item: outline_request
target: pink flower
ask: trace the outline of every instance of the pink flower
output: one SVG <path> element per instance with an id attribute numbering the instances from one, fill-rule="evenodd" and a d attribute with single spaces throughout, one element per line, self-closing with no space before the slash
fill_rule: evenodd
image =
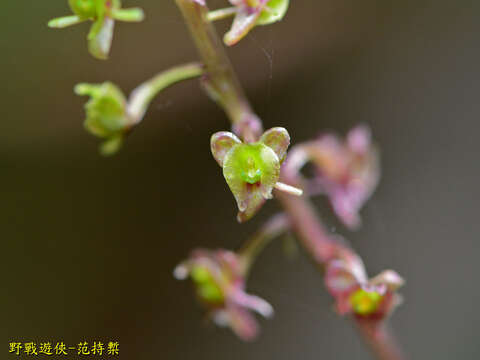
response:
<path id="1" fill-rule="evenodd" d="M 229 326 L 242 340 L 253 340 L 258 333 L 257 321 L 250 311 L 254 311 L 266 317 L 271 317 L 274 309 L 264 299 L 245 293 L 245 283 L 242 259 L 234 253 L 226 250 L 209 251 L 209 250 L 200 249 L 192 252 L 190 258 L 178 265 L 174 271 L 174 276 L 178 279 L 185 279 L 189 276 L 195 285 L 196 294 L 200 302 L 209 310 L 209 314 L 216 324 L 222 326 Z"/>
<path id="2" fill-rule="evenodd" d="M 377 151 L 371 142 L 370 130 L 366 126 L 360 125 L 349 131 L 345 140 L 343 141 L 333 134 L 322 135 L 319 139 L 300 145 L 296 150 L 302 166 L 303 162 L 310 161 L 315 165 L 316 174 L 314 191 L 324 193 L 329 199 L 335 213 L 344 224 L 350 228 L 354 229 L 361 225 L 359 211 L 372 194 L 378 183 L 380 171 Z"/>
<path id="3" fill-rule="evenodd" d="M 326 287 L 336 301 L 336 310 L 342 315 L 352 313 L 359 317 L 375 320 L 383 319 L 391 313 L 401 302 L 401 297 L 395 291 L 404 284 L 404 280 L 393 270 L 386 270 L 373 278 L 368 279 L 363 263 L 360 258 L 348 249 L 346 249 L 340 253 L 338 257 L 332 260 L 327 264 L 325 277 Z"/>

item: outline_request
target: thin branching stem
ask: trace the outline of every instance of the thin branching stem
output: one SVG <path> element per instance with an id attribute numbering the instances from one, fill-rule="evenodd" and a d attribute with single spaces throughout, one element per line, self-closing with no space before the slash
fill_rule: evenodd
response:
<path id="1" fill-rule="evenodd" d="M 142 120 L 149 105 L 156 95 L 166 88 L 181 81 L 201 76 L 205 70 L 203 65 L 195 62 L 176 66 L 160 73 L 149 80 L 143 83 L 133 90 L 128 101 L 128 112 L 132 120 L 131 126 L 137 125 Z"/>
<path id="2" fill-rule="evenodd" d="M 289 228 L 289 219 L 284 213 L 280 213 L 271 218 L 250 238 L 246 241 L 238 252 L 242 260 L 242 265 L 243 271 L 246 276 L 257 257 L 261 252 L 271 241 L 287 231 Z"/>
<path id="3" fill-rule="evenodd" d="M 247 125 L 252 123 L 259 124 L 258 118 L 251 108 L 229 59 L 226 54 L 222 42 L 212 24 L 208 19 L 208 8 L 199 1 L 191 0 L 175 0 L 181 11 L 204 64 L 206 68 L 206 75 L 204 79 L 204 84 L 209 94 L 226 112 L 234 127 L 238 129 L 239 135 L 247 142 L 256 141 L 261 132 L 261 128 L 256 128 Z"/>

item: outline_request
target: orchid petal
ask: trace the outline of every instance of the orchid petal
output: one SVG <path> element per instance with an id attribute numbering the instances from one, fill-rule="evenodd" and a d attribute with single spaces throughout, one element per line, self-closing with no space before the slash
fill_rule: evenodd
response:
<path id="1" fill-rule="evenodd" d="M 229 46 L 235 45 L 237 43 L 255 26 L 258 19 L 262 11 L 255 9 L 249 13 L 248 8 L 240 8 L 235 17 L 230 31 L 225 34 L 224 39 L 225 44 Z"/>
<path id="2" fill-rule="evenodd" d="M 222 131 L 223 132 L 218 132 L 212 135 L 210 143 L 211 143 L 211 151 L 215 159 L 220 166 L 223 166 L 224 160 L 227 153 L 236 145 L 241 144 L 241 142 L 236 135 L 230 132 Z"/>
<path id="3" fill-rule="evenodd" d="M 263 205 L 267 199 L 263 195 L 260 189 L 260 185 L 256 184 L 251 185 L 249 184 L 244 184 L 246 190 L 245 193 L 239 196 L 245 196 L 236 200 L 239 205 L 239 211 L 237 217 L 238 222 L 242 223 L 252 218 L 260 209 Z M 240 206 L 244 207 L 243 211 Z"/>
<path id="4" fill-rule="evenodd" d="M 109 17 L 105 17 L 97 19 L 92 27 L 88 37 L 89 50 L 92 55 L 97 58 L 103 60 L 107 59 L 109 54 L 112 42 L 114 26 L 114 20 Z"/>
<path id="5" fill-rule="evenodd" d="M 379 285 L 383 285 L 387 286 L 390 291 L 395 291 L 401 287 L 405 284 L 405 280 L 396 272 L 392 270 L 385 270 L 370 280 L 369 284 L 377 286 Z"/>
<path id="6" fill-rule="evenodd" d="M 237 304 L 245 308 L 248 308 L 255 311 L 266 318 L 272 317 L 274 312 L 273 308 L 268 302 L 257 296 L 250 295 L 241 290 L 234 293 L 231 299 Z"/>
<path id="7" fill-rule="evenodd" d="M 353 151 L 358 154 L 364 154 L 368 152 L 371 145 L 371 132 L 368 126 L 364 125 L 358 125 L 352 129 L 348 132 L 346 140 L 349 148 Z"/>
<path id="8" fill-rule="evenodd" d="M 139 22 L 144 20 L 145 16 L 144 11 L 140 8 L 129 8 L 127 9 L 118 9 L 112 10 L 112 16 L 115 20 L 127 22 Z"/>
<path id="9" fill-rule="evenodd" d="M 275 152 L 278 157 L 281 163 L 286 155 L 288 148 L 290 144 L 290 137 L 288 131 L 284 128 L 280 127 L 276 127 L 266 131 L 262 136 L 260 140 L 262 142 L 269 147 Z"/>
<path id="10" fill-rule="evenodd" d="M 354 287 L 358 286 L 358 280 L 353 273 L 344 261 L 336 260 L 329 263 L 326 270 L 325 279 L 326 286 L 330 293 L 335 297 L 339 296 L 343 296 L 351 292 Z"/>
<path id="11" fill-rule="evenodd" d="M 82 19 L 78 16 L 77 15 L 74 15 L 70 16 L 66 16 L 53 19 L 48 22 L 48 26 L 51 28 L 64 28 L 77 24 L 81 23 L 87 20 L 88 19 Z"/>
<path id="12" fill-rule="evenodd" d="M 245 341 L 251 341 L 257 336 L 259 331 L 257 322 L 254 316 L 247 310 L 239 306 L 232 305 L 227 308 L 229 324 L 232 329 L 236 335 L 240 338 Z"/>

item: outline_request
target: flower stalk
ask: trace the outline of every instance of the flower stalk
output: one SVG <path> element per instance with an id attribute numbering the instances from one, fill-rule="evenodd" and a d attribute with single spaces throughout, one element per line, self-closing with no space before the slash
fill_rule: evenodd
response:
<path id="1" fill-rule="evenodd" d="M 204 78 L 204 85 L 211 98 L 215 100 L 224 110 L 231 121 L 235 132 L 246 142 L 253 142 L 257 140 L 262 133 L 262 126 L 258 117 L 253 111 L 247 99 L 225 51 L 221 40 L 218 36 L 210 20 L 208 20 L 208 7 L 200 0 L 175 0 L 178 6 L 190 31 L 192 37 L 198 50 L 206 69 L 206 75 Z"/>
<path id="2" fill-rule="evenodd" d="M 177 66 L 160 73 L 151 79 L 145 82 L 132 91 L 128 103 L 128 111 L 131 117 L 131 126 L 138 124 L 142 119 L 149 105 L 158 93 L 170 86 L 181 81 L 201 76 L 204 72 L 204 68 L 202 64 L 198 63 L 189 63 L 187 64 Z"/>
<path id="3" fill-rule="evenodd" d="M 289 218 L 283 213 L 275 215 L 267 221 L 257 233 L 256 233 L 249 239 L 244 244 L 238 252 L 242 260 L 241 265 L 245 277 L 247 276 L 253 264 L 258 256 L 262 251 L 271 241 L 284 233 L 289 229 L 290 223 Z"/>
<path id="4" fill-rule="evenodd" d="M 137 124 L 141 122 L 153 98 L 166 88 L 178 82 L 200 76 L 204 73 L 204 66 L 198 63 L 191 63 L 174 67 L 159 74 L 139 86 L 133 90 L 128 100 L 120 89 L 114 84 L 110 82 L 105 82 L 101 84 L 92 84 L 82 83 L 75 86 L 75 93 L 82 96 L 89 96 L 90 100 L 85 104 L 86 118 L 84 123 L 87 130 L 95 136 L 105 139 L 100 148 L 102 154 L 108 156 L 117 152 L 122 145 L 125 137 Z"/>
<path id="5" fill-rule="evenodd" d="M 394 338 L 390 328 L 384 324 L 379 325 L 377 324 L 373 324 L 367 321 L 357 320 L 356 325 L 364 340 L 369 346 L 372 352 L 378 359 L 387 360 L 405 360 L 405 355 Z"/>

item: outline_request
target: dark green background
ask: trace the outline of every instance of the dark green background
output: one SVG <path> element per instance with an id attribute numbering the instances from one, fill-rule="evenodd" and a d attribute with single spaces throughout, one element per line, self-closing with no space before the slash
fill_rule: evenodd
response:
<path id="1" fill-rule="evenodd" d="M 256 218 L 243 226 L 235 222 L 235 203 L 208 148 L 211 133 L 230 128 L 223 113 L 204 95 L 195 81 L 176 86 L 158 97 L 119 155 L 106 160 L 96 153 L 97 141 L 82 129 L 84 99 L 72 94 L 77 82 L 113 80 L 127 92 L 156 73 L 175 64 L 198 58 L 173 0 L 125 1 L 125 6 L 143 6 L 148 17 L 143 24 L 117 24 L 111 58 L 107 63 L 91 59 L 86 49 L 87 24 L 57 31 L 46 28 L 48 19 L 70 13 L 66 1 L 2 0 L 0 20 L 1 117 L 0 128 L 0 231 L 3 253 L 0 304 L 3 322 L 0 331 L 4 349 L 2 358 L 16 359 L 7 353 L 9 341 L 64 341 L 73 346 L 80 341 L 119 340 L 121 359 L 276 359 L 366 359 L 370 358 L 350 324 L 333 314 L 321 278 L 303 254 L 293 262 L 283 256 L 281 242 L 275 243 L 260 257 L 247 288 L 269 300 L 277 310 L 274 320 L 262 321 L 262 336 L 253 344 L 243 344 L 228 332 L 204 325 L 203 313 L 195 303 L 189 285 L 173 280 L 171 269 L 195 247 L 238 247 L 278 206 L 271 200 Z M 365 227 L 351 234 L 334 219 L 324 200 L 318 200 L 319 210 L 330 228 L 347 237 L 365 260 L 370 274 L 393 267 L 408 280 L 402 292 L 407 300 L 390 321 L 412 359 L 475 359 L 480 356 L 479 267 L 479 99 L 480 95 L 479 1 L 423 0 L 385 1 L 379 0 L 293 0 L 286 20 L 273 26 L 259 28 L 229 52 L 250 98 L 266 127 L 287 126 L 294 143 L 308 139 L 325 129 L 343 132 L 360 121 L 370 124 L 382 152 L 383 176 L 379 188 L 362 213 Z M 225 1 L 210 1 L 211 8 Z"/>

